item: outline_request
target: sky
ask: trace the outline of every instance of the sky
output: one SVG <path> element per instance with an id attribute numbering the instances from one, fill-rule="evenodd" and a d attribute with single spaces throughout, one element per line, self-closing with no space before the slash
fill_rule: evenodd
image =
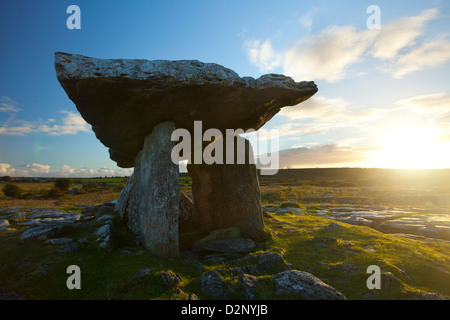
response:
<path id="1" fill-rule="evenodd" d="M 0 176 L 125 176 L 133 170 L 120 168 L 109 158 L 108 149 L 99 142 L 57 80 L 54 65 L 54 53 L 59 51 L 101 58 L 185 60 L 190 59 L 216 63 L 233 70 L 241 76 L 259 77 L 268 73 L 284 74 L 298 81 L 315 81 L 319 89 L 318 93 L 304 104 L 284 108 L 262 128 L 277 129 L 280 135 L 280 164 L 281 168 L 327 167 L 449 168 L 450 161 L 450 2 L 443 0 L 419 1 L 351 1 L 237 0 L 157 1 L 151 0 L 119 1 L 44 0 L 38 1 L 0 0 Z M 73 13 L 66 10 L 71 4 L 80 7 L 80 29 L 68 29 L 67 22 Z M 379 7 L 379 16 L 367 9 L 372 5 Z M 378 20 L 379 28 L 370 27 Z"/>

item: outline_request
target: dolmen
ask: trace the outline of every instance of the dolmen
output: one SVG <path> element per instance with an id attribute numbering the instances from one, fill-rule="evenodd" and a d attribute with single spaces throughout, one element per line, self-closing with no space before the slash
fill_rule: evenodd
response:
<path id="1" fill-rule="evenodd" d="M 217 64 L 188 60 L 177 61 L 130 59 L 98 59 L 75 54 L 56 52 L 55 57 L 55 68 L 58 80 L 70 99 L 74 102 L 81 115 L 91 126 L 96 136 L 109 150 L 110 158 L 123 168 L 134 168 L 134 173 L 130 177 L 120 195 L 115 208 L 120 214 L 122 221 L 138 238 L 143 246 L 155 255 L 163 257 L 179 257 L 180 248 L 188 248 L 196 241 L 219 229 L 238 227 L 243 238 L 262 241 L 265 237 L 257 169 L 253 159 L 253 150 L 249 141 L 238 134 L 243 131 L 258 130 L 284 107 L 298 105 L 313 96 L 318 90 L 313 81 L 295 82 L 292 78 L 276 74 L 266 74 L 257 79 L 250 77 L 241 77 L 233 71 Z M 179 174 L 179 162 L 182 158 L 188 160 L 187 170 L 192 179 L 192 199 L 180 193 Z M 208 150 L 214 161 L 203 161 Z M 239 161 L 238 155 L 241 149 L 245 161 Z M 181 144 L 189 147 L 180 149 Z"/>

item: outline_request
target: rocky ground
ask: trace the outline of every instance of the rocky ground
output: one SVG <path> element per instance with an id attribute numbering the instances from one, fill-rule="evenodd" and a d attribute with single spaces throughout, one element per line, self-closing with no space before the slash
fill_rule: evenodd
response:
<path id="1" fill-rule="evenodd" d="M 368 254 L 377 259 L 383 249 L 380 244 L 368 245 L 374 241 L 366 242 L 360 248 L 354 241 L 346 239 L 351 233 L 350 225 L 359 225 L 429 243 L 440 243 L 447 245 L 449 222 L 445 213 L 416 208 L 392 208 L 377 206 L 329 205 L 324 204 L 306 205 L 293 202 L 271 203 L 264 207 L 265 220 L 274 240 L 264 244 L 257 244 L 250 240 L 239 237 L 235 230 L 221 230 L 195 244 L 190 251 L 182 251 L 182 262 L 195 270 L 194 275 L 166 268 L 155 267 L 155 263 L 136 269 L 115 291 L 129 290 L 140 281 L 154 281 L 170 293 L 169 297 L 184 299 L 272 299 L 347 299 L 348 289 L 343 283 L 357 281 L 364 284 L 365 265 L 360 262 Z M 31 245 L 60 254 L 76 255 L 93 246 L 103 250 L 105 255 L 139 258 L 144 252 L 136 247 L 122 247 L 117 245 L 117 215 L 114 210 L 114 201 L 100 205 L 80 207 L 73 210 L 40 207 L 32 208 L 14 207 L 0 210 L 0 238 L 20 236 L 18 245 Z M 400 291 L 403 299 L 445 299 L 445 296 L 424 291 L 405 290 L 405 281 L 414 278 L 403 266 L 398 274 L 388 271 L 382 273 L 384 289 Z M 54 263 L 35 261 L 23 256 L 14 268 L 18 272 L 30 269 L 25 277 L 38 275 L 49 278 L 56 272 Z M 0 299 L 33 299 L 22 292 L 0 288 Z M 368 299 L 379 298 L 379 292 L 366 290 L 359 298 Z M 334 273 L 341 274 L 337 279 L 333 279 Z M 318 229 L 317 220 L 323 226 Z M 449 270 L 440 270 L 445 275 Z M 312 256 L 311 264 L 306 262 Z M 310 225 L 310 221 L 316 221 L 314 225 Z M 357 255 L 361 260 L 353 260 Z M 349 234 L 342 235 L 343 230 Z"/>
<path id="2" fill-rule="evenodd" d="M 450 241 L 450 211 L 445 209 L 409 207 L 392 207 L 364 205 L 340 205 L 322 204 L 311 206 L 305 208 L 294 202 L 292 203 L 286 202 L 279 204 L 271 204 L 264 207 L 267 212 L 288 212 L 292 210 L 300 215 L 307 212 L 311 212 L 325 218 L 354 225 L 366 226 L 385 233 L 390 233 L 401 234 L 406 237 L 414 239 L 420 239 L 432 241 Z"/>

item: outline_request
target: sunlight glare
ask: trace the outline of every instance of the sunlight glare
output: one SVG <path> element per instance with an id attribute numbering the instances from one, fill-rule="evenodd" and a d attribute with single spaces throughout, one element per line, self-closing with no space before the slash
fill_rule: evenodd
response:
<path id="1" fill-rule="evenodd" d="M 380 149 L 375 153 L 373 166 L 383 168 L 430 168 L 428 169 L 447 168 L 450 164 L 450 146 L 448 142 L 439 141 L 435 131 L 430 128 L 423 128 L 405 127 L 405 128 L 389 130 L 382 133 L 380 141 Z"/>

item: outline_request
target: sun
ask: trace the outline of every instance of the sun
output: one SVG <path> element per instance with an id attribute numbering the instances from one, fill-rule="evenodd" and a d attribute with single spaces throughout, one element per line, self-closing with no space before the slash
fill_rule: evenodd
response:
<path id="1" fill-rule="evenodd" d="M 446 168 L 450 168 L 450 143 L 439 140 L 439 135 L 433 128 L 416 126 L 408 126 L 406 127 L 384 130 L 380 135 L 378 150 L 373 154 L 372 163 L 373 167 L 388 168 L 425 168 L 429 169 Z"/>

